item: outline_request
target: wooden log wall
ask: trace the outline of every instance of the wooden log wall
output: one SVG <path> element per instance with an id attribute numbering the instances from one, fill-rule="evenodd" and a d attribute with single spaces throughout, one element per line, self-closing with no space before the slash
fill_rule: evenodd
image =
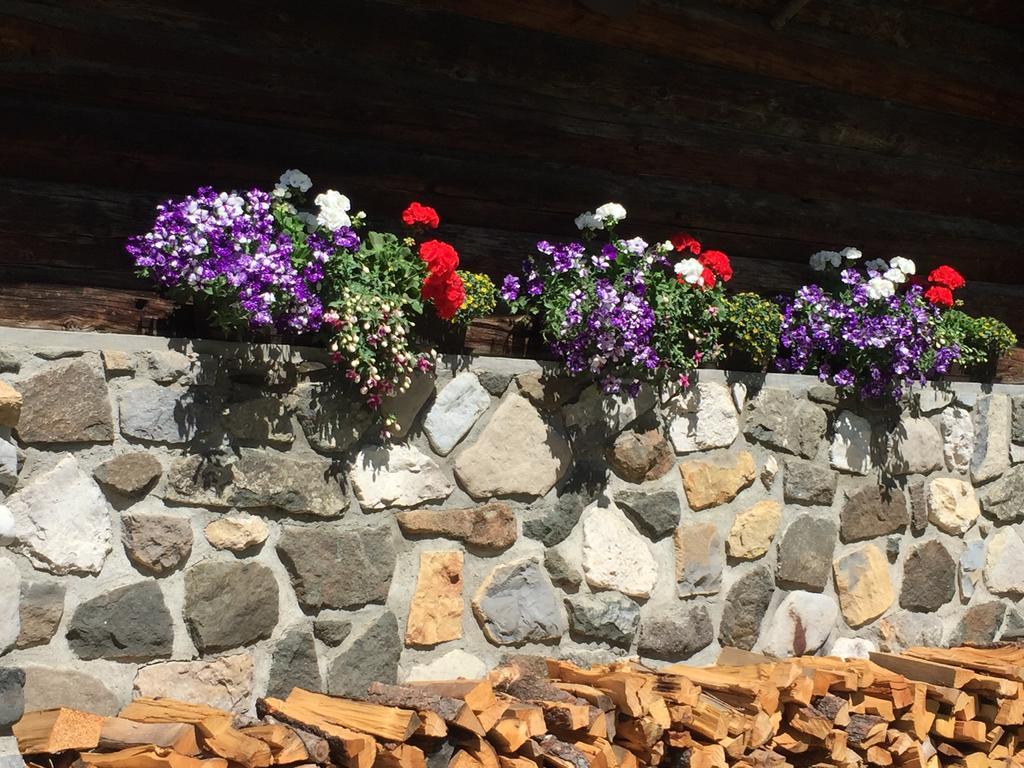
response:
<path id="1" fill-rule="evenodd" d="M 386 227 L 411 198 L 437 206 L 466 266 L 499 275 L 516 267 L 536 239 L 571 237 L 573 215 L 607 200 L 621 201 L 632 214 L 626 230 L 661 236 L 684 229 L 732 254 L 738 264 L 736 286 L 772 294 L 807 279 L 806 258 L 818 248 L 858 245 L 870 256 L 909 255 L 925 270 L 948 260 L 968 275 L 968 309 L 1000 316 L 1024 336 L 1024 221 L 1024 5 L 1015 0 L 812 0 L 778 31 L 769 24 L 785 0 L 347 0 L 343 3 L 214 3 L 189 0 L 1 0 L 0 5 L 0 316 L 0 323 L 146 332 L 168 311 L 132 273 L 122 242 L 151 223 L 155 203 L 207 183 L 222 187 L 270 184 L 284 168 L 297 167 L 345 193 Z"/>

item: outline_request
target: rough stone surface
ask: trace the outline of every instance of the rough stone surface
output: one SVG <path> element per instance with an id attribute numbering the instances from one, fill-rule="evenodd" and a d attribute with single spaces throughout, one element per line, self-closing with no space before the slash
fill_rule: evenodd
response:
<path id="1" fill-rule="evenodd" d="M 518 536 L 515 514 L 508 505 L 502 502 L 494 502 L 477 507 L 436 510 L 409 510 L 398 513 L 396 517 L 404 535 L 452 538 L 463 542 L 471 547 L 484 550 L 499 551 L 506 549 L 514 544 Z"/>
<path id="2" fill-rule="evenodd" d="M 239 563 L 206 561 L 191 567 L 185 573 L 185 620 L 198 650 L 203 653 L 227 650 L 250 644 L 270 636 L 278 622 L 278 587 L 272 571 L 264 565 L 249 562 Z"/>
<path id="3" fill-rule="evenodd" d="M 716 594 L 721 590 L 722 573 L 725 566 L 725 552 L 722 538 L 716 526 L 712 523 L 695 523 L 678 528 L 674 540 L 676 563 L 676 577 L 678 592 L 681 597 Z"/>
<path id="4" fill-rule="evenodd" d="M 875 481 L 871 481 L 852 492 L 846 499 L 840 514 L 840 531 L 844 543 L 875 538 L 902 530 L 910 524 L 910 515 L 905 495 L 897 488 L 887 488 Z"/>
<path id="5" fill-rule="evenodd" d="M 346 529 L 340 529 L 327 525 L 305 526 L 285 525 L 277 547 L 278 553 L 289 572 L 300 605 L 309 613 L 316 613 L 325 608 L 351 608 L 374 602 L 383 602 L 387 597 L 396 560 L 394 535 L 389 525 Z M 347 567 L 339 568 L 337 563 L 345 563 Z"/>
<path id="6" fill-rule="evenodd" d="M 1002 635 L 1002 639 L 1006 641 L 1013 640 L 1019 641 L 1024 638 L 1024 613 L 1019 609 L 1015 608 L 1010 610 L 1007 615 Z"/>
<path id="7" fill-rule="evenodd" d="M 133 356 L 129 352 L 122 350 L 103 350 L 101 356 L 106 374 L 110 377 L 124 376 L 133 375 L 136 369 L 136 364 Z"/>
<path id="8" fill-rule="evenodd" d="M 729 556 L 741 559 L 757 559 L 766 554 L 779 529 L 782 513 L 782 506 L 773 500 L 764 500 L 737 514 L 729 533 L 726 543 Z"/>
<path id="9" fill-rule="evenodd" d="M 516 377 L 520 392 L 525 396 L 535 405 L 545 410 L 555 410 L 576 400 L 583 390 L 583 385 L 578 379 L 554 376 L 540 373 L 522 373 Z"/>
<path id="10" fill-rule="evenodd" d="M 787 503 L 810 505 L 831 506 L 837 486 L 837 475 L 826 466 L 802 459 L 786 458 L 784 462 L 784 498 Z"/>
<path id="11" fill-rule="evenodd" d="M 19 373 L 21 368 L 21 364 L 13 353 L 6 350 L 0 350 L 0 373 Z"/>
<path id="12" fill-rule="evenodd" d="M 487 666 L 481 659 L 461 649 L 454 649 L 431 661 L 423 664 L 413 665 L 404 677 L 404 682 L 451 680 L 462 678 L 471 680 L 484 678 L 488 670 Z"/>
<path id="13" fill-rule="evenodd" d="M 275 510 L 285 514 L 330 518 L 342 515 L 348 507 L 349 501 L 330 462 L 319 459 L 295 459 L 277 452 L 243 448 L 238 461 L 233 464 L 231 501 L 237 507 Z"/>
<path id="14" fill-rule="evenodd" d="M 1017 528 L 1008 527 L 997 530 L 988 541 L 986 560 L 984 571 L 984 581 L 990 592 L 995 594 L 1020 596 L 1024 594 L 1024 543 Z"/>
<path id="15" fill-rule="evenodd" d="M 671 420 L 669 424 L 669 435 L 677 453 L 687 453 L 731 446 L 739 433 L 738 414 L 727 386 L 713 382 L 699 384 L 684 394 L 673 399 L 665 409 L 666 418 Z"/>
<path id="16" fill-rule="evenodd" d="M 724 646 L 731 646 L 746 650 L 752 649 L 757 642 L 763 620 L 770 604 L 774 589 L 774 584 L 770 571 L 764 567 L 757 567 L 740 577 L 731 587 L 726 598 L 719 630 L 719 642 Z"/>
<path id="17" fill-rule="evenodd" d="M 171 656 L 173 642 L 173 621 L 159 585 L 154 581 L 145 581 L 116 589 L 87 601 L 77 607 L 69 624 L 67 635 L 68 644 L 78 657 L 84 659 L 106 659 L 122 661 L 139 661 Z"/>
<path id="18" fill-rule="evenodd" d="M 764 633 L 762 648 L 764 652 L 781 657 L 813 655 L 823 646 L 835 624 L 839 611 L 835 599 L 828 595 L 797 591 L 788 594 L 777 607 Z"/>
<path id="19" fill-rule="evenodd" d="M 641 532 L 652 539 L 659 539 L 673 532 L 679 524 L 682 509 L 680 498 L 675 492 L 670 490 L 650 491 L 646 492 L 627 489 L 616 493 L 614 497 L 616 503 L 630 518 Z"/>
<path id="20" fill-rule="evenodd" d="M 324 618 L 315 620 L 313 627 L 314 636 L 326 645 L 332 647 L 336 647 L 342 644 L 352 632 L 352 625 L 351 621 L 339 619 Z"/>
<path id="21" fill-rule="evenodd" d="M 2 557 L 0 561 L 0 654 L 4 653 L 15 644 L 20 633 L 20 605 L 21 579 L 15 563 L 11 560 Z"/>
<path id="22" fill-rule="evenodd" d="M 587 460 L 581 460 L 576 463 L 572 473 L 563 484 L 554 503 L 540 502 L 541 515 L 523 522 L 523 532 L 525 536 L 541 541 L 546 546 L 553 546 L 566 539 L 572 532 L 579 520 L 584 509 L 594 502 L 603 493 L 606 480 L 606 472 L 600 467 Z"/>
<path id="23" fill-rule="evenodd" d="M 906 648 L 917 646 L 938 646 L 942 644 L 943 628 L 943 620 L 936 615 L 903 611 L 883 618 L 879 622 L 882 639 L 882 650 L 898 652 Z"/>
<path id="24" fill-rule="evenodd" d="M 211 455 L 192 454 L 176 459 L 168 472 L 165 499 L 178 503 L 212 507 L 229 507 L 233 504 L 230 497 L 233 492 L 232 479 L 234 456 L 219 452 Z"/>
<path id="25" fill-rule="evenodd" d="M 997 477 L 1009 467 L 1009 451 L 1011 432 L 1011 405 L 1009 397 L 1004 394 L 999 393 L 979 396 L 974 411 L 975 445 L 970 464 L 971 480 L 976 484 L 984 483 Z"/>
<path id="26" fill-rule="evenodd" d="M 790 390 L 765 388 L 751 401 L 745 427 L 745 433 L 750 438 L 782 452 L 798 455 L 809 459 L 814 457 L 825 434 L 826 418 L 824 410 L 802 398 L 797 398 Z"/>
<path id="27" fill-rule="evenodd" d="M 24 713 L 24 692 L 25 674 L 22 669 L 11 667 L 0 667 L 0 731 L 19 721 Z"/>
<path id="28" fill-rule="evenodd" d="M 83 359 L 77 359 L 67 364 L 49 368 L 17 385 L 24 402 L 16 429 L 20 440 L 29 444 L 50 444 L 111 442 L 115 436 L 106 383 L 102 375 Z"/>
<path id="29" fill-rule="evenodd" d="M 884 555 L 876 546 L 868 544 L 836 559 L 834 563 L 835 582 L 844 620 L 852 627 L 857 627 L 872 621 L 886 611 L 894 601 L 895 596 L 888 570 L 888 564 Z"/>
<path id="30" fill-rule="evenodd" d="M 13 387 L 5 381 L 0 380 L 0 427 L 5 427 L 10 428 L 17 427 L 21 412 L 23 403 L 22 395 Z"/>
<path id="31" fill-rule="evenodd" d="M 119 402 L 121 431 L 125 436 L 143 441 L 173 445 L 184 445 L 204 433 L 212 431 L 219 421 L 216 407 L 207 394 L 198 390 L 181 390 L 165 387 L 150 382 L 138 381 L 122 391 Z"/>
<path id="32" fill-rule="evenodd" d="M 20 614 L 20 631 L 16 644 L 18 648 L 26 648 L 46 644 L 54 637 L 63 616 L 66 588 L 64 584 L 54 581 L 43 581 L 27 582 L 23 581 L 21 591 Z"/>
<path id="33" fill-rule="evenodd" d="M 229 404 L 224 414 L 224 426 L 231 435 L 239 441 L 257 443 L 267 443 L 279 446 L 289 446 L 294 440 L 290 410 L 278 397 L 266 396 L 247 399 Z"/>
<path id="34" fill-rule="evenodd" d="M 191 362 L 187 356 L 174 350 L 154 350 L 141 354 L 136 370 L 139 375 L 143 375 L 160 384 L 171 384 L 182 378 L 190 370 Z"/>
<path id="35" fill-rule="evenodd" d="M 888 448 L 888 468 L 893 474 L 900 475 L 927 473 L 940 468 L 943 463 L 943 443 L 939 432 L 927 418 L 913 418 L 904 416 L 894 430 L 889 433 L 890 440 Z"/>
<path id="36" fill-rule="evenodd" d="M 675 457 L 672 448 L 659 429 L 652 428 L 644 431 L 627 430 L 617 436 L 606 452 L 606 458 L 611 468 L 617 475 L 630 482 L 637 483 L 658 479 L 668 473 L 675 466 Z"/>
<path id="37" fill-rule="evenodd" d="M 750 451 L 744 451 L 720 464 L 701 460 L 691 460 L 682 462 L 679 466 L 688 503 L 693 510 L 698 511 L 730 502 L 744 489 L 752 484 L 756 476 L 756 464 Z"/>
<path id="38" fill-rule="evenodd" d="M 7 499 L 5 503 L 14 517 L 16 548 L 28 557 L 35 568 L 59 575 L 74 573 L 99 573 L 111 548 L 111 525 L 110 512 L 101 492 L 92 479 L 83 473 L 74 457 L 68 454 L 53 469 L 36 476 L 30 484 Z"/>
<path id="39" fill-rule="evenodd" d="M 411 385 L 407 391 L 397 396 L 385 399 L 381 409 L 381 415 L 386 418 L 393 417 L 395 422 L 390 431 L 394 440 L 403 440 L 416 425 L 419 414 L 425 405 L 435 393 L 435 374 L 418 373 L 413 375 Z M 360 410 L 364 410 L 360 404 Z"/>
<path id="40" fill-rule="evenodd" d="M 556 546 L 546 549 L 544 560 L 545 568 L 553 583 L 557 585 L 574 589 L 579 587 L 583 580 L 581 559 L 571 556 L 566 549 Z"/>
<path id="41" fill-rule="evenodd" d="M 269 534 L 269 528 L 267 524 L 262 518 L 243 513 L 225 516 L 217 519 L 208 524 L 204 530 L 205 537 L 215 549 L 242 552 L 265 542 Z"/>
<path id="42" fill-rule="evenodd" d="M 832 468 L 861 475 L 867 474 L 874 466 L 871 452 L 872 446 L 872 427 L 868 420 L 849 411 L 843 410 L 836 415 L 834 426 L 834 435 L 830 448 L 830 461 Z"/>
<path id="43" fill-rule="evenodd" d="M 1024 518 L 1024 465 L 1017 465 L 1006 472 L 1001 478 L 979 489 L 978 496 L 981 510 L 989 517 L 1001 523 L 1008 523 L 1019 522 Z"/>
<path id="44" fill-rule="evenodd" d="M 959 407 L 952 407 L 941 413 L 940 428 L 943 440 L 943 452 L 946 469 L 952 472 L 965 473 L 969 471 L 971 458 L 974 451 L 974 431 L 972 418 L 969 410 Z"/>
<path id="45" fill-rule="evenodd" d="M 678 605 L 672 613 L 660 611 L 656 614 L 643 620 L 641 624 L 637 651 L 641 656 L 650 658 L 676 661 L 688 658 L 709 645 L 714 640 L 714 628 L 712 620 L 705 606 L 697 605 L 686 608 Z"/>
<path id="46" fill-rule="evenodd" d="M 506 391 L 514 375 L 509 373 L 491 370 L 478 371 L 478 378 L 481 384 L 488 393 L 500 398 Z"/>
<path id="47" fill-rule="evenodd" d="M 916 400 L 918 408 L 922 413 L 928 414 L 938 412 L 950 405 L 954 399 L 954 393 L 950 391 L 939 389 L 934 386 L 928 386 L 919 390 L 916 394 Z"/>
<path id="48" fill-rule="evenodd" d="M 0 546 L 9 546 L 15 542 L 15 523 L 13 515 L 6 505 L 0 504 Z"/>
<path id="49" fill-rule="evenodd" d="M 603 592 L 595 594 L 580 594 L 569 596 L 565 601 L 569 614 L 572 633 L 586 639 L 593 639 L 624 647 L 629 647 L 639 624 L 640 616 L 640 608 L 634 601 L 616 592 Z"/>
<path id="50" fill-rule="evenodd" d="M 327 683 L 328 692 L 333 695 L 344 696 L 356 696 L 365 695 L 370 684 L 374 682 L 396 683 L 398 666 L 402 648 L 397 620 L 394 614 L 388 610 L 362 630 L 336 658 L 329 668 Z"/>
<path id="51" fill-rule="evenodd" d="M 464 608 L 462 571 L 463 567 L 463 553 L 459 550 L 443 551 L 429 551 L 421 553 L 416 588 L 410 604 L 405 640 L 406 646 L 431 646 L 462 637 L 462 617 Z"/>
<path id="52" fill-rule="evenodd" d="M 430 501 L 442 500 L 448 497 L 454 488 L 452 483 L 434 460 L 413 446 L 397 445 L 366 447 L 356 455 L 350 475 L 357 498 L 364 509 L 379 510 L 395 507 L 411 507 Z"/>
<path id="53" fill-rule="evenodd" d="M 155 513 L 140 512 L 122 515 L 122 540 L 129 559 L 141 569 L 156 575 L 164 575 L 175 569 L 189 557 L 193 542 L 193 535 L 190 523 L 187 518 Z"/>
<path id="54" fill-rule="evenodd" d="M 526 559 L 496 566 L 486 578 L 473 599 L 474 613 L 489 640 L 498 645 L 512 645 L 558 639 L 567 629 L 566 617 L 557 592 L 536 560 Z"/>
<path id="55" fill-rule="evenodd" d="M 25 682 L 23 691 L 25 712 L 63 707 L 82 710 L 103 716 L 114 716 L 119 712 L 124 703 L 102 682 L 94 676 L 73 669 L 39 665 L 26 665 L 22 667 L 25 674 Z"/>
<path id="56" fill-rule="evenodd" d="M 928 483 L 926 495 L 926 504 L 928 512 L 928 519 L 942 531 L 953 535 L 962 535 L 973 526 L 980 514 L 980 507 L 973 488 L 966 482 L 951 478 L 935 478 Z"/>
<path id="57" fill-rule="evenodd" d="M 141 494 L 162 475 L 162 466 L 157 458 L 148 453 L 139 451 L 116 456 L 99 465 L 93 472 L 94 478 L 102 485 L 127 496 L 136 496 Z"/>
<path id="58" fill-rule="evenodd" d="M 425 416 L 423 426 L 431 445 L 439 455 L 446 456 L 453 450 L 490 406 L 491 402 L 490 396 L 473 372 L 465 371 L 460 373 L 440 391 Z"/>
<path id="59" fill-rule="evenodd" d="M 592 384 L 583 391 L 576 403 L 562 407 L 564 423 L 577 444 L 604 444 L 607 440 L 615 437 L 623 430 L 654 407 L 658 398 L 652 387 L 643 385 L 635 396 L 624 393 L 616 395 L 605 395 L 597 384 Z"/>
<path id="60" fill-rule="evenodd" d="M 320 452 L 330 454 L 340 454 L 351 448 L 370 427 L 373 419 L 372 414 L 346 392 L 329 383 L 304 383 L 296 389 L 297 396 L 296 413 L 302 429 L 311 447 Z"/>
<path id="61" fill-rule="evenodd" d="M 842 637 L 837 639 L 832 644 L 828 652 L 829 656 L 845 659 L 870 659 L 870 654 L 879 650 L 878 644 L 868 638 L 858 638 Z"/>
<path id="62" fill-rule="evenodd" d="M 1024 395 L 1015 395 L 1011 397 L 1011 438 L 1013 443 L 1024 444 Z M 0 366 L 1 371 L 3 366 Z"/>
<path id="63" fill-rule="evenodd" d="M 958 564 L 958 576 L 961 598 L 966 601 L 971 598 L 981 578 L 986 558 L 985 540 L 977 539 L 967 543 L 960 557 Z"/>
<path id="64" fill-rule="evenodd" d="M 768 457 L 765 461 L 760 474 L 760 479 L 762 484 L 766 490 L 771 490 L 779 469 L 778 462 L 775 456 L 773 455 Z"/>
<path id="65" fill-rule="evenodd" d="M 294 687 L 299 687 L 305 690 L 316 692 L 322 691 L 322 683 L 313 633 L 308 629 L 299 627 L 286 632 L 274 648 L 267 687 L 267 696 L 286 698 Z"/>
<path id="66" fill-rule="evenodd" d="M 780 585 L 791 585 L 814 591 L 821 591 L 827 583 L 837 532 L 836 526 L 831 520 L 802 515 L 791 522 L 785 531 L 779 545 L 776 577 Z"/>
<path id="67" fill-rule="evenodd" d="M 133 693 L 134 697 L 165 697 L 182 701 L 199 702 L 214 707 L 241 714 L 247 713 L 252 703 L 254 680 L 254 662 L 250 653 L 243 652 L 202 660 L 157 662 L 140 667 L 135 677 Z"/>
<path id="68" fill-rule="evenodd" d="M 594 505 L 583 520 L 583 546 L 582 563 L 587 583 L 597 589 L 613 589 L 634 597 L 649 597 L 657 581 L 658 569 L 647 543 L 617 509 L 610 507 L 601 507 Z"/>
<path id="69" fill-rule="evenodd" d="M 11 490 L 17 483 L 20 469 L 19 452 L 13 441 L 6 439 L 5 430 L 0 427 L 0 497 L 2 497 L 2 492 Z M 0 532 L 0 540 L 4 534 Z"/>
<path id="70" fill-rule="evenodd" d="M 534 407 L 524 398 L 518 395 L 510 395 L 502 401 L 474 443 L 459 454 L 455 464 L 455 474 L 461 484 L 472 497 L 479 499 L 495 496 L 521 495 L 543 496 L 566 474 L 572 461 L 572 453 L 566 440 L 544 421 Z"/>
<path id="71" fill-rule="evenodd" d="M 945 546 L 937 540 L 931 540 L 914 548 L 907 556 L 903 565 L 904 574 L 900 599 L 900 606 L 912 611 L 935 612 L 954 597 L 956 565 Z"/>
<path id="72" fill-rule="evenodd" d="M 993 642 L 997 639 L 1007 611 L 1007 606 L 1003 603 L 996 600 L 970 606 L 965 612 L 960 621 L 952 632 L 947 644 L 951 646 L 966 644 L 988 644 Z"/>

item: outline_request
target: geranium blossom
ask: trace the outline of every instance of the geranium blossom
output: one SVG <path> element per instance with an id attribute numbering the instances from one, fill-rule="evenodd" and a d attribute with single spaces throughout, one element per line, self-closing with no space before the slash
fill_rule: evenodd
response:
<path id="1" fill-rule="evenodd" d="M 320 208 L 316 218 L 320 224 L 332 231 L 351 226 L 352 222 L 348 212 L 351 208 L 350 199 L 336 190 L 329 190 L 316 196 L 314 203 Z"/>
<path id="2" fill-rule="evenodd" d="M 402 222 L 408 226 L 422 226 L 431 229 L 435 229 L 439 226 L 440 220 L 436 210 L 431 207 L 423 205 L 417 202 L 413 202 L 402 212 Z"/>

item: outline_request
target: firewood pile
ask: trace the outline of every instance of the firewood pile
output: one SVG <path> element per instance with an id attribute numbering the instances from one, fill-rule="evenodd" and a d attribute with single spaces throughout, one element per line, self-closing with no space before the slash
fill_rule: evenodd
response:
<path id="1" fill-rule="evenodd" d="M 1024 646 L 911 650 L 901 654 L 873 653 L 870 661 L 811 657 L 778 660 L 728 648 L 712 668 L 675 665 L 655 670 L 631 661 L 584 669 L 564 661 L 514 656 L 484 679 L 371 686 L 365 696 L 352 700 L 295 689 L 286 697 L 257 700 L 258 722 L 204 705 L 164 699 L 137 699 L 112 718 L 66 709 L 28 713 L 13 729 L 28 765 L 55 768 L 261 768 L 265 766 L 342 766 L 346 768 L 633 768 L 658 764 L 681 768 L 788 766 L 1024 766 Z"/>

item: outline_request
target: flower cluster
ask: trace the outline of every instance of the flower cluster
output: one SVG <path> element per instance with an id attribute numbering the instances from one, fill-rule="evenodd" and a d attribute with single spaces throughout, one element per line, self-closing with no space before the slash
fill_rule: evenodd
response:
<path id="1" fill-rule="evenodd" d="M 308 175 L 294 169 L 284 172 L 272 191 L 218 192 L 206 187 L 181 200 L 162 203 L 151 231 L 128 242 L 127 249 L 141 273 L 181 300 L 201 304 L 224 329 L 275 327 L 290 333 L 320 333 L 334 358 L 371 408 L 378 409 L 386 397 L 397 395 L 408 388 L 413 371 L 432 368 L 433 354 L 413 351 L 412 321 L 424 311 L 423 299 L 431 301 L 440 317 L 450 319 L 461 309 L 465 297 L 454 247 L 437 240 L 424 241 L 414 253 L 415 239 L 374 232 L 358 233 L 365 221 L 364 212 L 353 212 L 350 199 L 337 190 L 325 190 L 308 207 L 306 195 L 314 186 Z M 435 210 L 413 202 L 401 216 L 413 230 L 432 230 L 440 224 Z"/>
<path id="2" fill-rule="evenodd" d="M 565 243 L 538 242 L 536 254 L 525 261 L 521 274 L 505 276 L 500 295 L 513 309 L 536 317 L 546 340 L 569 374 L 594 376 L 607 395 L 626 390 L 635 395 L 641 381 L 653 379 L 672 369 L 686 381 L 686 375 L 702 361 L 712 361 L 721 351 L 717 341 L 717 314 L 722 283 L 733 277 L 728 258 L 718 250 L 701 253 L 700 243 L 688 236 L 652 245 L 640 237 L 620 238 L 615 230 L 628 215 L 618 203 L 608 203 L 578 216 L 575 223 L 584 234 L 584 240 Z M 672 253 L 685 250 L 699 257 L 672 261 Z"/>
<path id="3" fill-rule="evenodd" d="M 935 306 L 950 309 L 954 303 L 953 291 L 965 286 L 965 280 L 953 267 L 943 265 L 933 270 L 928 277 L 929 286 L 924 293 L 925 299 Z"/>
<path id="4" fill-rule="evenodd" d="M 784 301 L 776 367 L 784 372 L 816 372 L 822 380 L 868 399 L 899 398 L 911 384 L 922 383 L 930 376 L 946 372 L 959 353 L 955 345 L 946 346 L 936 340 L 936 326 L 942 312 L 924 299 L 922 287 L 911 280 L 917 269 L 913 261 L 900 257 L 866 262 L 862 270 L 848 263 L 861 259 L 860 251 L 848 248 L 841 252 L 820 252 L 812 257 L 812 268 L 845 267 L 839 274 L 840 283 L 834 290 L 827 290 L 817 285 L 803 286 L 792 299 Z"/>
<path id="5" fill-rule="evenodd" d="M 454 322 L 465 325 L 477 318 L 492 314 L 496 308 L 497 298 L 497 290 L 491 278 L 485 274 L 459 270 L 458 274 L 465 289 L 465 300 L 454 318 Z"/>

